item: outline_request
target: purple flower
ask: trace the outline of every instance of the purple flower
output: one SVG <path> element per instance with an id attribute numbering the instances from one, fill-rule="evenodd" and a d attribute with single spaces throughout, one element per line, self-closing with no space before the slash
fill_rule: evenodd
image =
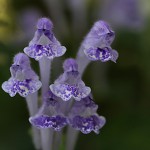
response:
<path id="1" fill-rule="evenodd" d="M 73 97 L 75 100 L 79 101 L 83 98 L 87 96 L 91 91 L 91 89 L 89 87 L 85 86 L 84 82 L 81 79 L 81 77 L 78 71 L 78 66 L 75 60 L 73 59 L 67 59 L 64 63 L 63 67 L 64 69 L 64 73 L 53 83 L 55 84 L 50 85 L 50 88 L 53 93 L 57 96 L 62 98 L 64 101 L 68 101 L 69 100 Z"/>
<path id="2" fill-rule="evenodd" d="M 92 100 L 91 96 L 88 96 L 80 101 L 76 101 L 73 106 L 71 111 L 69 115 L 69 124 L 74 128 L 77 130 L 80 130 L 82 133 L 87 134 L 93 131 L 98 134 L 100 129 L 103 127 L 106 121 L 104 117 L 103 116 L 99 116 L 96 112 L 98 108 L 98 107 Z"/>
<path id="3" fill-rule="evenodd" d="M 115 37 L 115 33 L 114 32 L 109 26 L 106 22 L 100 20 L 95 23 L 91 30 L 86 37 L 82 44 L 85 55 L 91 60 L 94 61 L 101 60 L 99 61 L 105 62 L 110 60 L 114 62 L 116 62 L 118 55 L 117 51 L 113 50 L 112 49 L 110 46 L 113 41 Z"/>
<path id="4" fill-rule="evenodd" d="M 45 100 L 43 104 L 39 110 L 39 111 L 36 115 L 29 118 L 29 120 L 32 125 L 37 127 L 38 128 L 51 128 L 55 130 L 55 131 L 59 131 L 68 124 L 67 118 L 65 117 L 61 111 L 61 107 L 59 102 L 59 98 L 54 95 L 50 90 L 47 94 L 47 97 L 46 95 Z"/>
<path id="5" fill-rule="evenodd" d="M 29 44 L 29 46 L 25 48 L 24 47 L 24 52 L 30 57 L 36 59 L 34 60 L 39 60 L 43 57 L 47 57 L 49 59 L 53 59 L 53 58 L 62 56 L 66 51 L 66 48 L 63 46 L 61 46 L 60 42 L 56 39 L 52 31 L 53 25 L 51 21 L 49 19 L 45 18 L 40 18 L 37 24 L 37 31 L 35 33 L 34 37 Z"/>
<path id="6" fill-rule="evenodd" d="M 12 97 L 16 95 L 16 93 L 18 93 L 23 97 L 25 97 L 37 91 L 42 85 L 42 83 L 40 82 L 38 77 L 32 69 L 30 65 L 30 63 L 29 59 L 25 54 L 21 53 L 18 53 L 14 58 L 14 62 L 10 68 L 11 76 L 9 80 L 4 82 L 2 85 L 2 89 L 6 92 Z"/>

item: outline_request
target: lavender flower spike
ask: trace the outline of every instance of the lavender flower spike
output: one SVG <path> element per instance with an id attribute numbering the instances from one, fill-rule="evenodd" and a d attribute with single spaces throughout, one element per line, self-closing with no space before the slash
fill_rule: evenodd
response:
<path id="1" fill-rule="evenodd" d="M 59 131 L 64 127 L 66 126 L 68 122 L 66 117 L 62 114 L 61 109 L 59 103 L 59 99 L 61 99 L 57 97 L 50 91 L 48 91 L 47 96 L 46 94 L 45 100 L 39 111 L 36 115 L 29 118 L 30 123 L 34 126 L 38 128 L 51 128 L 55 130 L 55 131 Z"/>
<path id="2" fill-rule="evenodd" d="M 75 59 L 70 58 L 70 59 L 65 60 L 64 65 L 63 63 L 64 73 L 53 83 L 55 84 L 50 85 L 50 88 L 53 93 L 57 96 L 62 98 L 65 101 L 67 101 L 73 98 L 78 101 L 79 101 L 87 96 L 88 96 L 91 91 L 91 89 L 89 87 L 85 86 L 84 82 L 81 79 L 80 73 L 78 71 L 78 66 L 75 60 Z"/>
<path id="3" fill-rule="evenodd" d="M 37 31 L 35 33 L 34 37 L 29 44 L 29 46 L 25 48 L 24 47 L 24 51 L 29 57 L 33 58 L 38 61 L 39 60 L 44 57 L 46 57 L 51 60 L 52 59 L 56 57 L 62 56 L 66 51 L 66 48 L 63 46 L 61 46 L 60 42 L 56 39 L 52 31 L 53 25 L 51 21 L 49 19 L 45 18 L 42 18 L 38 20 L 37 25 Z"/>
<path id="4" fill-rule="evenodd" d="M 9 80 L 4 82 L 2 85 L 2 89 L 6 92 L 12 97 L 16 95 L 16 93 L 20 93 L 18 94 L 23 97 L 27 97 L 28 95 L 33 93 L 39 90 L 42 84 L 39 80 L 38 76 L 35 73 L 30 66 L 30 62 L 28 57 L 24 54 L 22 53 L 18 53 L 14 58 L 14 62 L 10 68 L 11 76 Z"/>
<path id="5" fill-rule="evenodd" d="M 70 117 L 69 122 L 71 126 L 77 130 L 80 130 L 82 133 L 87 134 L 93 131 L 97 134 L 98 134 L 100 129 L 104 126 L 105 122 L 106 122 L 104 117 L 98 115 L 96 112 L 98 108 L 98 107 L 92 100 L 91 96 L 89 96 L 79 101 L 77 101 L 75 102 L 70 114 Z"/>

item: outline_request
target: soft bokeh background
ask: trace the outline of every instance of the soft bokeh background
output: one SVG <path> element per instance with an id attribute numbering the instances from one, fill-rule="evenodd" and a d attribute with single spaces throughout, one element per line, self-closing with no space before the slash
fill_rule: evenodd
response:
<path id="1" fill-rule="evenodd" d="M 18 52 L 22 52 L 23 48 L 26 46 L 34 34 L 36 21 L 40 17 L 45 16 L 51 18 L 55 26 L 54 30 L 56 37 L 60 40 L 62 44 L 66 46 L 68 50 L 64 58 L 56 59 L 53 64 L 52 74 L 53 80 L 57 77 L 62 70 L 60 64 L 66 57 L 75 57 L 77 51 L 83 38 L 96 20 L 101 19 L 106 20 L 112 26 L 116 33 L 116 38 L 113 44 L 113 48 L 119 51 L 119 58 L 116 64 L 112 62 L 103 63 L 99 62 L 92 62 L 87 68 L 83 77 L 87 85 L 89 85 L 92 89 L 95 100 L 99 105 L 99 114 L 105 116 L 107 120 L 106 124 L 99 135 L 95 135 L 94 133 L 87 135 L 80 134 L 76 148 L 76 150 L 81 150 L 85 149 L 90 150 L 150 150 L 150 1 L 148 0 L 64 0 L 0 0 L 0 84 L 9 78 L 10 75 L 9 70 L 14 55 Z M 0 150 L 34 150 L 31 140 L 30 133 L 30 125 L 28 121 L 28 112 L 26 106 L 25 100 L 17 95 L 13 98 L 10 97 L 0 89 Z M 38 64 L 32 59 L 32 65 L 38 73 Z"/>

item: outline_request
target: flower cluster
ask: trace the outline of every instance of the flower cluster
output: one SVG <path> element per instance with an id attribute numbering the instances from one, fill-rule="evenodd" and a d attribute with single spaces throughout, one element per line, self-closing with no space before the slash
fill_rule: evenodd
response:
<path id="1" fill-rule="evenodd" d="M 34 37 L 29 44 L 24 50 L 25 54 L 21 53 L 17 54 L 14 58 L 14 62 L 10 68 L 11 75 L 10 79 L 2 84 L 2 89 L 6 92 L 12 97 L 19 93 L 22 97 L 26 97 L 29 108 L 31 108 L 28 110 L 35 113 L 30 113 L 29 122 L 35 127 L 39 129 L 51 128 L 55 131 L 59 131 L 66 126 L 69 125 L 72 129 L 81 131 L 82 133 L 87 134 L 93 131 L 98 134 L 100 129 L 104 126 L 105 122 L 106 122 L 104 117 L 98 115 L 97 111 L 98 107 L 93 100 L 93 99 L 90 87 L 86 86 L 83 80 L 78 68 L 83 64 L 77 63 L 76 59 L 70 58 L 66 59 L 63 64 L 64 72 L 48 87 L 46 87 L 48 82 L 49 77 L 45 74 L 49 74 L 50 68 L 46 68 L 51 64 L 41 63 L 40 67 L 41 73 L 41 82 L 39 78 L 30 66 L 30 62 L 28 56 L 40 62 L 43 62 L 40 60 L 50 60 L 45 62 L 49 63 L 56 57 L 62 56 L 66 52 L 66 48 L 60 44 L 61 43 L 57 40 L 52 31 L 53 25 L 49 19 L 45 18 L 40 18 L 37 24 L 37 29 L 35 33 Z M 109 25 L 105 22 L 100 20 L 96 22 L 91 30 L 86 37 L 82 44 L 82 49 L 85 58 L 93 61 L 100 60 L 104 62 L 111 60 L 111 61 L 116 62 L 118 55 L 117 51 L 113 50 L 110 45 L 113 41 L 115 37 L 115 33 L 110 29 Z M 29 97 L 38 91 L 42 86 L 42 93 L 41 100 L 39 105 L 37 97 Z M 31 110 L 35 108 L 35 104 L 38 109 Z M 32 101 L 36 101 L 31 105 L 30 107 Z"/>
<path id="2" fill-rule="evenodd" d="M 105 120 L 104 117 L 99 116 L 96 112 L 98 107 L 92 100 L 91 96 L 89 96 L 91 91 L 89 87 L 86 87 L 83 81 L 82 81 L 78 71 L 76 61 L 73 59 L 67 59 L 64 63 L 63 68 L 64 66 L 64 72 L 50 87 L 51 90 L 46 94 L 45 99 L 45 100 L 39 111 L 35 116 L 31 117 L 30 116 L 29 122 L 30 120 L 31 124 L 39 128 L 52 128 L 57 131 L 61 130 L 61 128 L 67 125 L 71 125 L 74 128 L 86 134 L 91 132 L 92 131 L 98 133 L 100 128 L 105 124 Z M 70 100 L 71 102 L 71 98 L 75 99 L 76 100 L 71 108 L 67 107 L 66 109 L 66 105 L 68 105 L 66 101 Z M 66 110 L 70 109 L 70 111 L 69 112 Z"/>

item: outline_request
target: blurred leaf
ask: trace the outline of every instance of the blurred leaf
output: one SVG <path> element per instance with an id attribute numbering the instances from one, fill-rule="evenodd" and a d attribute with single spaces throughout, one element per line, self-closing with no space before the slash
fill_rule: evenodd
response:
<path id="1" fill-rule="evenodd" d="M 0 0 L 0 41 L 4 42 L 9 40 L 10 36 L 12 33 L 12 26 L 13 22 L 12 17 L 13 19 L 12 14 L 13 14 L 10 4 L 10 0 Z"/>

